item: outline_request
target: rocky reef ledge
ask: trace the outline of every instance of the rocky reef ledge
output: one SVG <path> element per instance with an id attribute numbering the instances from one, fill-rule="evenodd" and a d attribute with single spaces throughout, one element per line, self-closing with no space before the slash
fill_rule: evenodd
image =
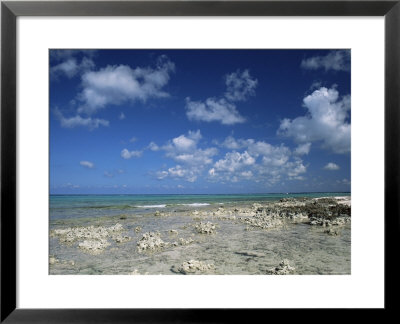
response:
<path id="1" fill-rule="evenodd" d="M 214 264 L 208 264 L 202 261 L 194 260 L 190 260 L 185 262 L 184 262 L 179 266 L 177 267 L 173 266 L 172 269 L 173 272 L 178 272 L 184 274 L 203 274 L 211 272 L 216 269 L 215 268 Z"/>
<path id="2" fill-rule="evenodd" d="M 305 223 L 312 225 L 327 227 L 336 226 L 343 226 L 351 221 L 351 202 L 350 197 L 319 198 L 315 199 L 307 198 L 284 198 L 278 201 L 264 204 L 255 203 L 249 207 L 243 208 L 224 209 L 220 208 L 214 214 L 220 219 L 231 219 L 246 225 L 246 230 L 269 229 L 280 227 L 288 223 Z M 329 234 L 338 233 L 338 231 L 324 231 Z"/>

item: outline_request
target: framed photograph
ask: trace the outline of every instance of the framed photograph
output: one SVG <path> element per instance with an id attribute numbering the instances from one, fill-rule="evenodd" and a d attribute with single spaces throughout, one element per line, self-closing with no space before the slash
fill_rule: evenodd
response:
<path id="1" fill-rule="evenodd" d="M 305 308 L 393 308 L 390 293 L 397 281 L 390 256 L 398 234 L 399 92 L 399 5 L 397 1 L 260 1 L 250 2 L 232 1 L 22 2 L 6 1 L 2 2 L 1 197 L 1 319 L 11 323 L 36 321 L 105 322 L 231 321 L 238 309 Z"/>

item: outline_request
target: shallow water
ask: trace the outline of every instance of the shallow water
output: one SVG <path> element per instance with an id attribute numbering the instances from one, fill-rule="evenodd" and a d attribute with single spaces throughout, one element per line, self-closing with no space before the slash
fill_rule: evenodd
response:
<path id="1" fill-rule="evenodd" d="M 175 195 L 50 195 L 50 221 L 57 219 L 64 219 L 109 216 L 121 214 L 121 213 L 140 214 L 152 211 L 156 208 L 164 211 L 175 210 L 187 210 L 188 207 L 195 208 L 199 207 L 223 205 L 227 206 L 239 204 L 250 204 L 256 202 L 262 203 L 267 202 L 276 201 L 282 198 L 294 197 L 292 198 L 304 197 L 313 198 L 339 196 L 349 196 L 350 193 L 297 193 L 293 194 L 233 194 L 225 195 L 221 194 Z"/>
<path id="2" fill-rule="evenodd" d="M 136 269 L 141 274 L 160 274 L 175 275 L 174 268 L 186 261 L 193 259 L 214 264 L 216 269 L 209 274 L 266 274 L 267 269 L 275 267 L 284 259 L 288 259 L 291 266 L 295 267 L 295 274 L 351 274 L 351 228 L 349 224 L 340 228 L 340 234 L 334 237 L 323 232 L 326 228 L 302 223 L 287 223 L 281 227 L 265 230 L 246 230 L 246 225 L 231 219 L 227 220 L 212 216 L 212 211 L 216 209 L 215 205 L 194 207 L 170 208 L 171 216 L 154 216 L 155 208 L 150 208 L 140 214 L 136 212 L 120 214 L 103 215 L 99 217 L 59 218 L 51 220 L 49 229 L 77 226 L 99 225 L 108 227 L 120 223 L 127 230 L 123 233 L 131 236 L 132 240 L 126 243 L 113 243 L 100 255 L 91 255 L 77 248 L 77 242 L 70 246 L 59 243 L 58 238 L 50 237 L 50 255 L 61 261 L 50 267 L 50 274 L 129 274 Z M 151 253 L 138 253 L 136 244 L 145 232 L 154 232 L 159 231 L 164 242 L 178 242 L 178 238 L 193 239 L 194 243 L 185 246 L 169 247 L 162 251 Z M 210 221 L 218 225 L 216 234 L 198 234 L 193 225 L 200 220 L 190 214 L 195 209 L 201 211 L 209 211 L 209 216 L 201 217 L 201 221 Z M 136 226 L 142 226 L 142 231 L 136 234 L 134 230 Z M 178 230 L 178 235 L 170 234 L 169 230 Z M 74 260 L 74 266 L 67 262 Z"/>

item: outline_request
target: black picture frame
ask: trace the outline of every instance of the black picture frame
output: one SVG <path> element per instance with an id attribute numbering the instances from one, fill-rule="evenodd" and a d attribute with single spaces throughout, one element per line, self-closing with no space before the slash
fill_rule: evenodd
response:
<path id="1" fill-rule="evenodd" d="M 385 205 L 385 310 L 394 310 L 397 305 L 394 293 L 399 282 L 394 263 L 398 256 L 397 250 L 400 224 L 399 215 L 400 205 L 399 184 L 400 176 L 399 169 L 400 145 L 399 141 L 400 113 L 400 1 L 269 1 L 100 1 L 81 2 L 55 1 L 2 1 L 1 6 L 1 243 L 1 306 L 0 321 L 7 323 L 103 323 L 184 322 L 236 322 L 244 312 L 256 320 L 266 310 L 239 310 L 217 309 L 211 310 L 175 309 L 16 309 L 17 292 L 16 279 L 16 212 L 17 208 L 16 195 L 17 186 L 16 177 L 16 137 L 17 133 L 16 120 L 16 19 L 20 16 L 384 16 L 385 22 Z"/>

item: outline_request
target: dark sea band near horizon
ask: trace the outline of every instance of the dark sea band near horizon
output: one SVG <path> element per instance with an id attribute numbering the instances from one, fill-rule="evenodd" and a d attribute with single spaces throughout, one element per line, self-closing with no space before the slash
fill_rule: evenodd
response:
<path id="1" fill-rule="evenodd" d="M 103 216 L 114 216 L 125 213 L 133 214 L 150 212 L 153 210 L 185 210 L 223 206 L 244 205 L 274 201 L 284 198 L 314 198 L 327 197 L 350 196 L 350 192 L 314 192 L 310 193 L 283 193 L 261 194 L 76 194 L 72 195 L 68 194 L 51 194 L 49 198 L 49 207 L 50 220 L 78 218 L 82 217 L 87 218 Z"/>

